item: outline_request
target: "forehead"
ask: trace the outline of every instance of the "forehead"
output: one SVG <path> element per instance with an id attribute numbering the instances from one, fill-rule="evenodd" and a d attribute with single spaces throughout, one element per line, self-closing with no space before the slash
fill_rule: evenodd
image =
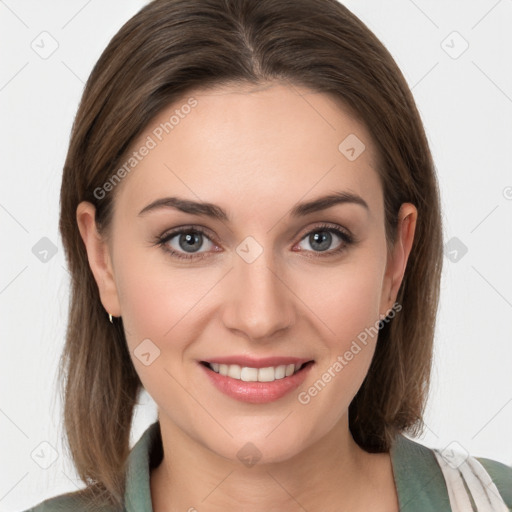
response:
<path id="1" fill-rule="evenodd" d="M 137 208 L 165 194 L 230 205 L 227 209 L 237 208 L 259 208 L 266 203 L 286 202 L 289 208 L 299 200 L 315 197 L 329 191 L 347 191 L 363 195 L 368 202 L 378 206 L 382 203 L 380 182 L 375 166 L 375 148 L 365 127 L 338 101 L 329 95 L 295 85 L 267 84 L 263 86 L 233 85 L 193 91 L 160 112 L 131 146 L 128 156 L 144 146 L 151 147 L 126 177 L 117 191 L 116 201 Z"/>

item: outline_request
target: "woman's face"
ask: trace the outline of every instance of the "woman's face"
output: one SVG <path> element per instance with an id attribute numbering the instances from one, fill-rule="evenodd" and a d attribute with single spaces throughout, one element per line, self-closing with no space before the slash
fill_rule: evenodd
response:
<path id="1" fill-rule="evenodd" d="M 254 91 L 239 86 L 195 93 L 161 112 L 132 146 L 137 163 L 115 188 L 115 204 L 105 270 L 94 270 L 104 306 L 111 314 L 122 317 L 131 358 L 145 388 L 158 404 L 161 422 L 173 426 L 204 447 L 233 460 L 256 447 L 263 462 L 285 460 L 310 446 L 347 418 L 349 404 L 362 383 L 374 353 L 378 319 L 392 307 L 405 265 L 403 252 L 386 253 L 383 192 L 375 166 L 375 150 L 367 130 L 326 95 L 303 88 L 275 85 Z M 318 203 L 319 198 L 336 195 L 341 200 Z M 293 375 L 287 376 L 300 363 L 308 363 Z"/>

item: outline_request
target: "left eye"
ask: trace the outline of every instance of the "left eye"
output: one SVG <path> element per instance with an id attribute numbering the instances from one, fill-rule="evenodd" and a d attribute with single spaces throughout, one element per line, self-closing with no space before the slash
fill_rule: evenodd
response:
<path id="1" fill-rule="evenodd" d="M 336 252 L 343 249 L 346 244 L 350 243 L 350 238 L 347 234 L 336 228 L 328 227 L 324 228 L 318 228 L 310 232 L 301 240 L 301 244 L 307 242 L 312 249 L 305 248 L 305 250 L 311 250 L 314 252 Z M 341 242 L 339 246 L 329 251 L 329 249 L 335 238 L 338 238 Z"/>

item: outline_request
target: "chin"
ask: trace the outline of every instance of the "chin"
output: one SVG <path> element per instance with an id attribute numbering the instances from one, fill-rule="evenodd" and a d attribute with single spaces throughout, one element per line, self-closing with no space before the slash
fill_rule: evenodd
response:
<path id="1" fill-rule="evenodd" d="M 214 453 L 239 465 L 251 468 L 255 465 L 275 464 L 289 461 L 308 448 L 315 440 L 314 432 L 309 429 L 305 429 L 303 425 L 294 425 L 286 424 L 286 419 L 281 426 L 276 427 L 280 422 L 271 421 L 272 425 L 268 424 L 264 430 L 260 426 L 256 428 L 248 426 L 237 434 L 232 430 L 233 438 L 219 444 L 219 437 L 207 440 L 206 445 Z"/>

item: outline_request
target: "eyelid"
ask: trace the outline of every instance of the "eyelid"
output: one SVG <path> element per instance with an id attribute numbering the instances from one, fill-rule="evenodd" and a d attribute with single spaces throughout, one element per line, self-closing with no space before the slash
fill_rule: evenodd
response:
<path id="1" fill-rule="evenodd" d="M 351 232 L 346 228 L 338 224 L 327 222 L 320 222 L 319 224 L 312 226 L 314 227 L 309 227 L 304 230 L 300 236 L 299 241 L 302 241 L 305 237 L 313 232 L 324 230 L 328 231 L 331 230 L 338 231 L 345 235 L 345 237 L 351 241 L 354 241 L 355 239 Z M 295 238 L 300 235 L 296 234 L 293 238 Z M 301 231 L 297 232 L 301 234 Z"/>

